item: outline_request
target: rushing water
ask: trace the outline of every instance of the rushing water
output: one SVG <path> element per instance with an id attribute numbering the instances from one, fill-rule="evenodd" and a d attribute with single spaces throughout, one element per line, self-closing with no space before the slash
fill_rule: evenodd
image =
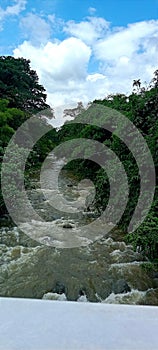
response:
<path id="1" fill-rule="evenodd" d="M 89 236 L 89 243 L 82 233 L 82 225 L 87 225 L 97 217 L 94 212 L 86 211 L 87 196 L 90 192 L 90 198 L 94 196 L 92 184 L 85 185 L 83 182 L 78 188 L 75 180 L 63 171 L 59 184 L 64 193 L 65 197 L 70 200 L 70 210 L 73 206 L 73 201 L 78 200 L 80 210 L 73 217 L 68 213 L 64 213 L 61 217 L 59 209 L 55 209 L 51 204 L 52 198 L 55 202 L 55 194 L 54 189 L 48 190 L 47 183 L 44 193 L 38 182 L 35 182 L 34 189 L 28 191 L 28 196 L 32 202 L 34 208 L 42 218 L 41 222 L 23 223 L 23 227 L 28 234 L 27 235 L 19 228 L 4 224 L 1 228 L 0 233 L 0 296 L 42 298 L 45 294 L 44 298 L 65 300 L 92 301 L 111 303 L 146 304 L 158 305 L 158 283 L 157 278 L 153 278 L 152 272 L 148 268 L 148 261 L 144 261 L 141 253 L 134 251 L 131 245 L 126 245 L 123 239 L 123 233 L 117 228 L 106 234 L 106 226 L 103 233 L 103 228 L 96 225 L 94 237 L 99 239 L 92 241 Z M 64 245 L 59 231 L 64 227 L 66 227 L 71 236 L 67 240 L 64 237 Z M 52 173 L 48 167 L 46 176 L 48 182 L 53 181 Z M 51 163 L 57 172 L 59 163 L 54 159 Z M 71 248 L 63 248 L 71 238 L 73 241 Z M 56 286 L 60 284 L 64 286 L 64 290 L 58 291 Z M 74 237 L 71 232 L 75 232 L 75 239 Z M 84 292 L 79 294 L 79 290 Z M 51 244 L 55 241 L 55 245 Z"/>

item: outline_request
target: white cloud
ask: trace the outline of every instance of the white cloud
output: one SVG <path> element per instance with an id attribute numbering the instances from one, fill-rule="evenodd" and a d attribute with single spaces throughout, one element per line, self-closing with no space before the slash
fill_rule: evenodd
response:
<path id="1" fill-rule="evenodd" d="M 0 19 L 4 19 L 4 17 L 12 15 L 19 15 L 20 12 L 24 10 L 27 2 L 27 0 L 15 0 L 15 5 L 7 6 L 6 9 L 2 9 L 4 8 L 0 7 Z"/>
<path id="2" fill-rule="evenodd" d="M 42 18 L 35 14 L 31 13 L 30 13 L 26 15 L 28 16 L 23 17 L 20 23 L 21 28 L 24 34 L 25 38 L 29 38 L 29 40 L 37 45 L 41 43 L 45 44 L 49 39 L 50 37 L 51 32 L 51 28 L 49 24 Z"/>
<path id="3" fill-rule="evenodd" d="M 67 22 L 64 28 L 64 32 L 70 35 L 72 35 L 82 40 L 86 43 L 89 44 L 93 44 L 93 42 L 100 38 L 104 37 L 107 31 L 109 26 L 109 22 L 108 22 L 104 19 L 100 17 L 88 17 L 86 21 L 81 21 L 83 22 L 77 23 L 72 20 Z"/>
<path id="4" fill-rule="evenodd" d="M 36 43 L 29 41 L 25 41 L 14 50 L 14 56 L 30 59 L 32 68 L 36 70 L 40 79 L 40 83 L 46 88 L 48 99 L 48 103 L 52 106 L 59 106 L 58 111 L 66 107 L 71 107 L 79 101 L 86 103 L 97 98 L 103 98 L 109 94 L 118 92 L 123 93 L 129 93 L 132 88 L 132 83 L 133 79 L 141 78 L 142 82 L 151 80 L 154 71 L 157 67 L 158 47 L 158 21 L 145 21 L 131 24 L 126 28 L 122 27 L 118 28 L 110 28 L 105 19 L 96 17 L 89 17 L 87 20 L 77 23 L 71 20 L 64 24 L 59 21 L 68 38 L 60 41 L 54 38 L 40 42 Z M 49 32 L 48 28 L 45 23 L 39 21 L 41 28 L 39 28 L 40 35 L 40 39 L 42 38 L 42 24 L 45 29 L 45 38 L 48 38 Z M 49 22 L 55 23 L 57 19 L 53 16 L 49 17 Z M 33 17 L 29 17 L 30 23 L 23 23 L 30 28 Z M 63 121 L 59 112 L 58 113 L 58 125 Z M 33 34 L 36 35 L 36 28 L 32 28 Z"/>
<path id="5" fill-rule="evenodd" d="M 130 87 L 132 84 L 132 80 L 136 78 L 141 78 L 142 81 L 149 81 L 153 73 L 157 66 L 158 62 L 157 58 L 158 56 L 158 21 L 142 21 L 144 22 L 135 23 L 130 25 L 126 28 L 122 28 L 118 29 L 118 32 L 112 32 L 108 37 L 97 42 L 94 49 L 96 59 L 100 62 L 102 73 L 107 75 L 111 81 L 111 87 L 112 91 L 121 91 L 126 93 L 130 91 Z"/>
<path id="6" fill-rule="evenodd" d="M 93 7 L 89 7 L 88 11 L 90 15 L 92 15 L 96 12 L 96 8 Z"/>
<path id="7" fill-rule="evenodd" d="M 11 16 L 17 16 L 21 13 L 20 12 L 24 10 L 26 6 L 27 0 L 15 0 L 15 5 L 7 6 L 4 10 L 0 5 L 0 30 L 3 30 L 3 21 L 4 21 L 6 17 Z"/>
<path id="8" fill-rule="evenodd" d="M 75 38 L 69 38 L 61 42 L 51 43 L 53 42 L 48 42 L 45 46 L 37 47 L 26 41 L 16 49 L 14 51 L 14 57 L 24 57 L 31 60 L 31 67 L 36 70 L 42 84 L 43 84 L 47 91 L 48 99 L 48 103 L 53 106 L 64 106 L 63 109 L 67 106 L 71 107 L 79 101 L 88 102 L 96 97 L 105 96 L 105 93 L 108 92 L 108 82 L 104 76 L 100 74 L 93 74 L 89 75 L 87 71 L 88 66 L 91 54 L 91 49 L 79 39 Z"/>
<path id="9" fill-rule="evenodd" d="M 153 38 L 154 35 L 158 34 L 158 21 L 151 21 L 145 22 L 145 21 L 129 25 L 127 28 L 122 28 L 117 32 L 111 33 L 108 37 L 101 40 L 97 43 L 96 48 L 96 57 L 101 60 L 105 61 L 110 60 L 114 61 L 120 58 L 121 56 L 126 55 L 130 57 L 139 51 L 147 49 L 149 45 L 148 40 L 149 39 Z"/>
<path id="10" fill-rule="evenodd" d="M 33 46 L 31 43 L 26 41 L 16 49 L 15 48 L 14 53 L 15 57 L 20 56 L 31 59 L 32 65 L 35 68 L 39 71 L 41 78 L 46 75 L 49 83 L 50 80 L 50 89 L 51 87 L 51 81 L 56 80 L 57 84 L 65 82 L 67 84 L 72 82 L 76 80 L 85 79 L 86 75 L 86 69 L 90 58 L 91 52 L 90 48 L 83 43 L 80 39 L 74 38 L 69 38 L 60 42 L 48 42 L 45 46 L 37 47 Z"/>
<path id="11" fill-rule="evenodd" d="M 51 24 L 52 29 L 53 27 L 54 32 L 56 32 L 62 30 L 64 25 L 65 24 L 63 19 L 61 18 L 56 17 L 56 15 L 54 14 L 50 14 L 52 15 L 48 15 L 48 19 Z"/>
<path id="12" fill-rule="evenodd" d="M 33 46 L 31 43 L 26 41 L 16 49 L 14 51 L 14 56 L 19 57 L 23 56 L 24 57 L 31 60 L 32 69 L 36 69 L 41 82 L 47 89 L 49 96 L 54 94 L 55 98 L 52 98 L 52 103 L 59 105 L 61 103 L 65 103 L 69 100 L 76 101 L 83 99 L 83 89 L 85 94 L 84 101 L 86 98 L 86 92 L 85 85 L 88 88 L 89 81 L 93 81 L 87 78 L 87 69 L 89 62 L 91 54 L 91 49 L 84 43 L 80 39 L 74 38 L 69 38 L 63 41 L 54 43 L 48 42 L 45 46 L 37 47 Z M 95 84 L 97 79 L 95 77 Z M 100 74 L 98 79 L 100 79 Z"/>

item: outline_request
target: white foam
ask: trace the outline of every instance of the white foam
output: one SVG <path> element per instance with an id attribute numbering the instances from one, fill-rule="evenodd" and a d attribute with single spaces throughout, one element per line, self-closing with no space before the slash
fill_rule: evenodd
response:
<path id="1" fill-rule="evenodd" d="M 112 292 L 106 299 L 101 301 L 102 303 L 113 304 L 135 304 L 141 301 L 145 296 L 147 291 L 140 291 L 133 289 L 129 292 L 125 293 L 120 293 L 116 294 Z"/>
<path id="2" fill-rule="evenodd" d="M 56 293 L 48 292 L 49 293 L 45 293 L 42 298 L 42 299 L 47 300 L 52 300 L 56 301 L 54 300 L 58 301 L 56 300 L 61 301 L 66 301 L 67 299 L 66 295 L 65 294 L 65 293 L 60 294 Z"/>
<path id="3" fill-rule="evenodd" d="M 88 302 L 87 296 L 85 295 L 81 295 L 77 300 L 77 302 Z"/>

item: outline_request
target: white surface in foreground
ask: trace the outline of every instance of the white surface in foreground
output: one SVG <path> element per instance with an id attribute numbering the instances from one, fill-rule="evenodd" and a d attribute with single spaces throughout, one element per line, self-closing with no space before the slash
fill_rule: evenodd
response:
<path id="1" fill-rule="evenodd" d="M 158 307 L 122 305 L 110 305 L 104 304 L 67 302 L 40 300 L 7 298 L 0 298 L 0 350 L 74 350 L 78 349 L 87 350 L 145 350 L 158 350 L 158 337 L 157 333 L 158 327 Z"/>

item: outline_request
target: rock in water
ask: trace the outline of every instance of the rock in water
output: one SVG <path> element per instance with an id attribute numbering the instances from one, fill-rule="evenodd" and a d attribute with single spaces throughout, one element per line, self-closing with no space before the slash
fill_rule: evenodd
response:
<path id="1" fill-rule="evenodd" d="M 63 224 L 63 228 L 70 229 L 74 228 L 73 227 L 73 225 L 68 222 L 67 222 Z"/>
<path id="2" fill-rule="evenodd" d="M 112 289 L 112 290 L 115 294 L 126 293 L 131 291 L 131 289 L 127 283 L 124 279 L 121 279 L 117 281 L 113 284 Z"/>
<path id="3" fill-rule="evenodd" d="M 53 293 L 62 294 L 66 292 L 65 285 L 63 283 L 57 282 L 54 288 L 53 289 Z"/>

